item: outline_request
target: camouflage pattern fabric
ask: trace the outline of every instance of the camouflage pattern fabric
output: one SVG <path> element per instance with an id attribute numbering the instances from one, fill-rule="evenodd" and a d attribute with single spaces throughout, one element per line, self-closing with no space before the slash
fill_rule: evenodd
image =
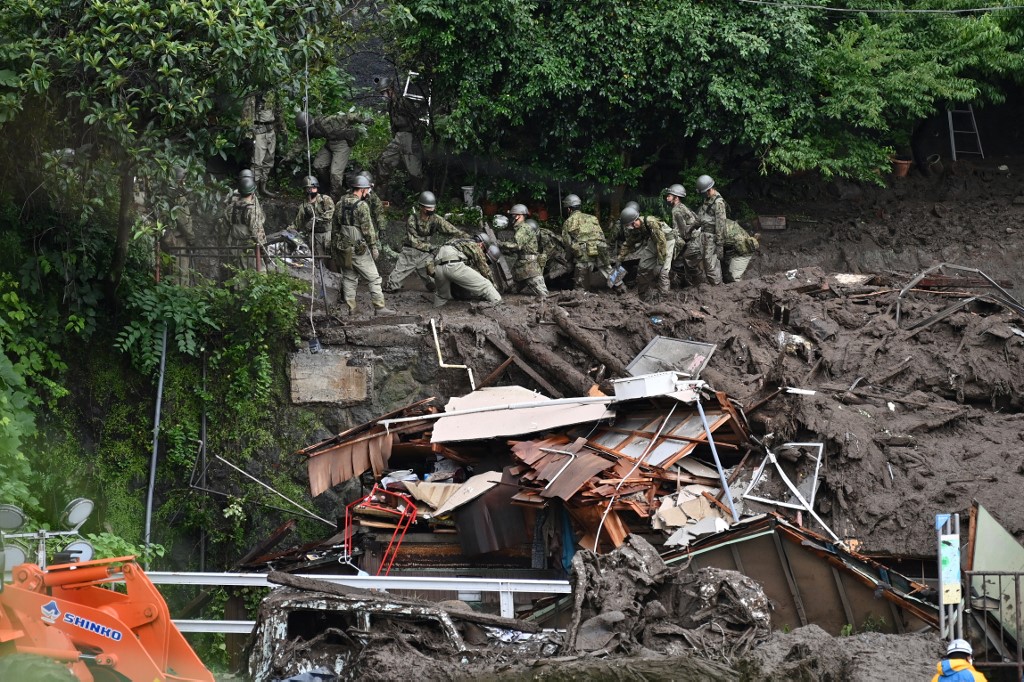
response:
<path id="1" fill-rule="evenodd" d="M 377 246 L 377 236 L 367 203 L 353 193 L 345 195 L 335 212 L 332 233 L 332 257 L 342 273 L 342 297 L 350 312 L 355 310 L 358 282 L 362 280 L 367 282 L 372 304 L 377 308 L 383 308 L 385 304 L 382 287 L 382 282 L 372 252 Z"/>
<path id="2" fill-rule="evenodd" d="M 477 243 L 469 238 L 456 238 L 450 240 L 440 247 L 434 260 L 436 288 L 434 296 L 434 307 L 442 307 L 452 298 L 451 285 L 456 284 L 468 293 L 471 299 L 492 302 L 499 302 L 501 297 L 491 280 L 491 272 L 485 256 Z"/>
<path id="3" fill-rule="evenodd" d="M 265 216 L 261 206 L 252 196 L 234 195 L 226 209 L 224 219 L 229 227 L 228 238 L 228 245 L 232 247 L 256 247 L 261 248 L 265 246 L 266 238 L 264 228 Z M 238 267 L 256 269 L 255 252 L 239 250 L 236 260 Z"/>
<path id="4" fill-rule="evenodd" d="M 330 196 L 317 194 L 313 201 L 305 200 L 299 207 L 291 225 L 292 229 L 298 231 L 305 239 L 309 239 L 311 230 L 315 249 L 314 256 L 328 255 L 331 239 L 333 218 L 335 211 L 335 205 Z"/>
<path id="5" fill-rule="evenodd" d="M 539 277 L 543 283 L 543 277 L 539 265 L 539 252 L 538 235 L 524 220 L 518 223 L 515 228 L 515 233 L 512 241 L 501 242 L 499 246 L 507 253 L 516 255 L 516 259 L 512 269 L 513 278 L 516 283 Z M 546 295 L 546 286 L 543 293 L 537 295 Z"/>
<path id="6" fill-rule="evenodd" d="M 610 255 L 604 232 L 595 216 L 578 211 L 574 211 L 563 224 L 563 239 L 567 252 L 572 253 L 574 262 L 574 288 L 583 289 L 589 288 L 590 272 L 598 271 L 606 283 L 611 272 Z"/>

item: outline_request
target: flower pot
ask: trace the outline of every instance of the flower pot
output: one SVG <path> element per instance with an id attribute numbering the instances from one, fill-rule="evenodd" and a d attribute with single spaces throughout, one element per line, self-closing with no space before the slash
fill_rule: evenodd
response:
<path id="1" fill-rule="evenodd" d="M 542 205 L 538 205 L 534 207 L 533 212 L 537 220 L 543 222 L 549 220 L 549 214 L 546 206 Z"/>
<path id="2" fill-rule="evenodd" d="M 893 170 L 893 175 L 896 177 L 906 177 L 909 173 L 910 168 L 913 162 L 910 159 L 892 158 Z"/>
<path id="3" fill-rule="evenodd" d="M 497 213 L 497 206 L 496 202 L 489 200 L 485 200 L 482 204 L 482 209 L 485 216 L 490 217 Z"/>

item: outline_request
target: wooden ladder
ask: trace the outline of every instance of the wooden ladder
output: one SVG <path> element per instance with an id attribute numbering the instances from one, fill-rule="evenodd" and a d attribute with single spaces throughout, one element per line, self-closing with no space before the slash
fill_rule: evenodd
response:
<path id="1" fill-rule="evenodd" d="M 947 109 L 947 114 L 952 160 L 957 160 L 958 154 L 975 154 L 985 158 L 974 114 L 972 104 L 952 105 Z"/>

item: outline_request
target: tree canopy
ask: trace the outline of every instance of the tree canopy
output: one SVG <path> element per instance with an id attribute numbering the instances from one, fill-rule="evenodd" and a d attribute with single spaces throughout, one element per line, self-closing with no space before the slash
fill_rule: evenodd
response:
<path id="1" fill-rule="evenodd" d="M 831 12 L 783 3 L 697 2 L 690 0 L 499 0 L 481 5 L 445 0 L 404 0 L 403 23 L 395 27 L 406 58 L 418 64 L 432 82 L 439 133 L 461 150 L 500 155 L 526 166 L 541 164 L 562 178 L 612 185 L 635 182 L 643 169 L 668 151 L 691 158 L 702 152 L 756 156 L 763 168 L 787 172 L 816 168 L 827 175 L 871 178 L 909 133 L 913 122 L 947 103 L 1000 99 L 991 81 L 1021 71 L 1020 30 L 1012 12 L 954 14 Z M 961 1 L 937 0 L 911 3 L 910 9 L 950 10 L 966 7 Z M 842 9 L 888 6 L 869 0 L 829 6 Z"/>

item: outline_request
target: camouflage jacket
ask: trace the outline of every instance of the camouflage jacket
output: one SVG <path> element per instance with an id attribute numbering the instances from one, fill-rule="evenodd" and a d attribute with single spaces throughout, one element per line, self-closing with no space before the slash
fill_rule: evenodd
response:
<path id="1" fill-rule="evenodd" d="M 235 195 L 227 207 L 225 212 L 224 219 L 235 236 L 239 238 L 243 234 L 258 244 L 265 244 L 266 238 L 264 229 L 265 215 L 258 201 L 239 195 Z"/>
<path id="2" fill-rule="evenodd" d="M 704 232 L 712 231 L 715 237 L 715 244 L 720 256 L 724 247 L 727 218 L 726 202 L 717 192 L 710 196 L 706 197 L 696 214 L 697 224 Z"/>
<path id="3" fill-rule="evenodd" d="M 556 253 L 564 253 L 564 242 L 553 231 L 545 228 L 541 228 L 538 233 L 538 245 L 539 251 L 538 264 L 542 272 L 545 270 L 548 262 Z"/>
<path id="4" fill-rule="evenodd" d="M 334 202 L 330 196 L 317 194 L 316 198 L 311 202 L 307 200 L 301 204 L 291 225 L 292 228 L 305 234 L 312 226 L 318 234 L 330 231 L 335 210 Z M 316 221 L 314 226 L 313 222 L 314 217 Z"/>
<path id="5" fill-rule="evenodd" d="M 280 98 L 274 93 L 258 93 L 246 97 L 243 103 L 242 118 L 242 125 L 253 129 L 258 133 L 266 133 L 276 128 L 283 130 L 283 118 Z"/>
<path id="6" fill-rule="evenodd" d="M 727 220 L 724 241 L 724 251 L 732 255 L 745 256 L 750 255 L 759 249 L 759 242 L 757 238 L 751 235 L 737 222 L 733 220 Z"/>
<path id="7" fill-rule="evenodd" d="M 434 247 L 431 242 L 431 236 L 439 234 L 455 238 L 466 238 L 466 234 L 435 212 L 425 219 L 421 218 L 419 211 L 414 209 L 407 221 L 407 230 L 403 246 L 408 246 L 423 252 L 432 252 Z"/>
<path id="8" fill-rule="evenodd" d="M 391 126 L 392 133 L 406 132 L 415 133 L 420 124 L 411 101 L 397 92 L 388 100 L 388 110 Z"/>
<path id="9" fill-rule="evenodd" d="M 574 245 L 585 244 L 591 242 L 598 242 L 602 244 L 606 244 L 605 236 L 598 220 L 595 216 L 576 210 L 565 221 L 562 228 L 563 242 L 567 250 L 575 252 Z"/>
<path id="10" fill-rule="evenodd" d="M 681 201 L 673 207 L 671 216 L 673 229 L 674 228 L 681 239 L 688 241 L 691 233 L 697 222 L 697 216 Z"/>
<path id="11" fill-rule="evenodd" d="M 674 230 L 654 216 L 643 216 L 640 227 L 635 228 L 629 227 L 626 232 L 625 242 L 620 248 L 618 258 L 622 259 L 632 251 L 639 248 L 646 243 L 649 239 L 653 239 L 657 252 L 659 262 L 664 262 L 672 254 L 668 254 L 668 241 L 670 234 L 674 239 Z"/>
<path id="12" fill-rule="evenodd" d="M 499 246 L 506 252 L 517 255 L 513 269 L 513 280 L 520 281 L 542 275 L 539 265 L 539 251 L 538 235 L 524 220 L 516 225 L 513 241 L 500 242 Z"/>
<path id="13" fill-rule="evenodd" d="M 345 112 L 316 118 L 313 124 L 309 129 L 309 138 L 323 138 L 330 141 L 343 140 L 353 143 L 365 132 L 365 125 L 369 122 L 364 115 L 354 112 Z"/>
<path id="14" fill-rule="evenodd" d="M 444 242 L 443 246 L 449 246 L 454 248 L 466 257 L 466 263 L 471 267 L 489 280 L 493 280 L 491 269 L 480 245 L 474 240 L 464 236 L 458 237 L 454 237 Z"/>
<path id="15" fill-rule="evenodd" d="M 343 226 L 351 226 L 357 228 L 361 234 L 368 248 L 376 248 L 377 242 L 377 234 L 374 227 L 367 202 L 352 193 L 343 196 L 334 214 L 334 223 L 335 233 L 331 238 L 335 240 L 345 240 L 345 236 L 339 228 Z M 354 245 L 348 244 L 338 247 L 343 249 Z"/>

